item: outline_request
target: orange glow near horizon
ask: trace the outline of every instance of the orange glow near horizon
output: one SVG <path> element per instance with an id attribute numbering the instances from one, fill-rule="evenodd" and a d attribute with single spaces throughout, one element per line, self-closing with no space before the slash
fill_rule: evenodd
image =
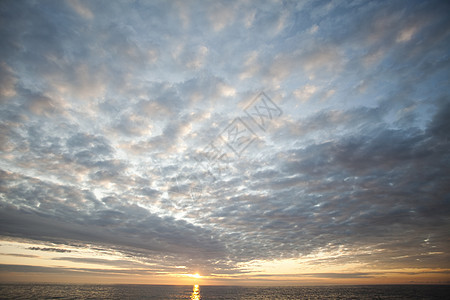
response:
<path id="1" fill-rule="evenodd" d="M 78 283 L 119 284 L 141 284 L 196 285 L 311 285 L 398 284 L 450 284 L 450 270 L 433 268 L 369 268 L 363 264 L 349 263 L 319 263 L 325 257 L 336 257 L 336 253 L 322 251 L 317 254 L 297 259 L 287 259 L 267 261 L 253 261 L 241 264 L 237 267 L 247 271 L 243 274 L 212 274 L 202 275 L 198 272 L 194 273 L 152 272 L 157 267 L 151 264 L 134 260 L 129 260 L 130 266 L 125 263 L 130 259 L 114 251 L 108 253 L 90 248 L 72 248 L 65 246 L 64 250 L 57 245 L 34 244 L 30 242 L 1 241 L 0 248 L 0 263 L 11 268 L 0 270 L 0 282 Z M 45 251 L 38 251 L 34 249 L 48 249 Z M 117 262 L 124 265 L 113 265 Z M 99 268 L 105 272 L 99 273 Z M 184 265 L 176 268 L 183 269 Z"/>

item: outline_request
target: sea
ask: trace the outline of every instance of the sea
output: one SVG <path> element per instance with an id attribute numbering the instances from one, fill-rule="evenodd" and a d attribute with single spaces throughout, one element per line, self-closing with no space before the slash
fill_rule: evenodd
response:
<path id="1" fill-rule="evenodd" d="M 188 299 L 192 300 L 223 299 L 372 299 L 450 299 L 450 285 L 382 285 L 360 286 L 328 286 L 288 287 L 255 287 L 233 286 L 197 286 L 143 285 L 78 285 L 72 284 L 68 285 L 58 284 L 0 284 L 0 299 Z"/>

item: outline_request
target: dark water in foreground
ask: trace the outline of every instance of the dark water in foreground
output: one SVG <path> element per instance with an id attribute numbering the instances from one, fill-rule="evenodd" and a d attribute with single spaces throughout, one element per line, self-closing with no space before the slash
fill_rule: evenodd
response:
<path id="1" fill-rule="evenodd" d="M 210 299 L 450 299 L 450 286 L 434 285 L 403 285 L 381 286 L 329 286 L 307 287 L 244 287 L 222 286 L 173 286 L 151 285 L 64 285 L 42 284 L 2 284 L 0 288 L 0 299 L 192 299 L 201 299 L 205 300 Z"/>

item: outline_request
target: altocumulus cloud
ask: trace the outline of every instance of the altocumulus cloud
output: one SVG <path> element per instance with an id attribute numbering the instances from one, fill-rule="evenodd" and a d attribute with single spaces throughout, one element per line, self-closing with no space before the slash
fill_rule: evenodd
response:
<path id="1" fill-rule="evenodd" d="M 450 162 L 450 100 L 449 89 L 450 7 L 445 1 L 333 2 L 307 1 L 230 2 L 176 1 L 161 2 L 89 1 L 1 1 L 0 6 L 0 121 L 0 234 L 6 238 L 70 245 L 95 245 L 119 251 L 135 262 L 66 257 L 59 260 L 133 267 L 139 261 L 153 263 L 154 269 L 170 272 L 178 265 L 207 274 L 246 273 L 243 264 L 257 260 L 295 259 L 322 251 L 340 251 L 343 256 L 317 259 L 318 263 L 357 263 L 374 268 L 449 268 Z M 222 143 L 230 124 L 239 124 L 254 139 L 241 152 Z M 246 114 L 246 109 L 263 90 L 273 110 L 259 106 L 261 115 Z M 369 271 L 345 274 L 323 273 L 328 278 L 363 278 L 372 276 Z M 222 157 L 204 155 L 216 147 L 222 149 Z M 30 250 L 70 252 L 61 248 L 34 248 Z M 30 267 L 10 266 L 5 269 L 28 271 Z M 204 170 L 205 159 L 214 166 Z M 57 272 L 51 268 L 40 267 L 45 272 Z"/>

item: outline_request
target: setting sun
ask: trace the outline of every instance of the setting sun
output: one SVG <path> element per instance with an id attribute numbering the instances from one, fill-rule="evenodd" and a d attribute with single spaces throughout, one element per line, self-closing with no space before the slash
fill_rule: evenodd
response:
<path id="1" fill-rule="evenodd" d="M 199 279 L 203 277 L 198 273 L 194 273 L 196 274 L 182 274 L 185 276 L 194 278 Z"/>

